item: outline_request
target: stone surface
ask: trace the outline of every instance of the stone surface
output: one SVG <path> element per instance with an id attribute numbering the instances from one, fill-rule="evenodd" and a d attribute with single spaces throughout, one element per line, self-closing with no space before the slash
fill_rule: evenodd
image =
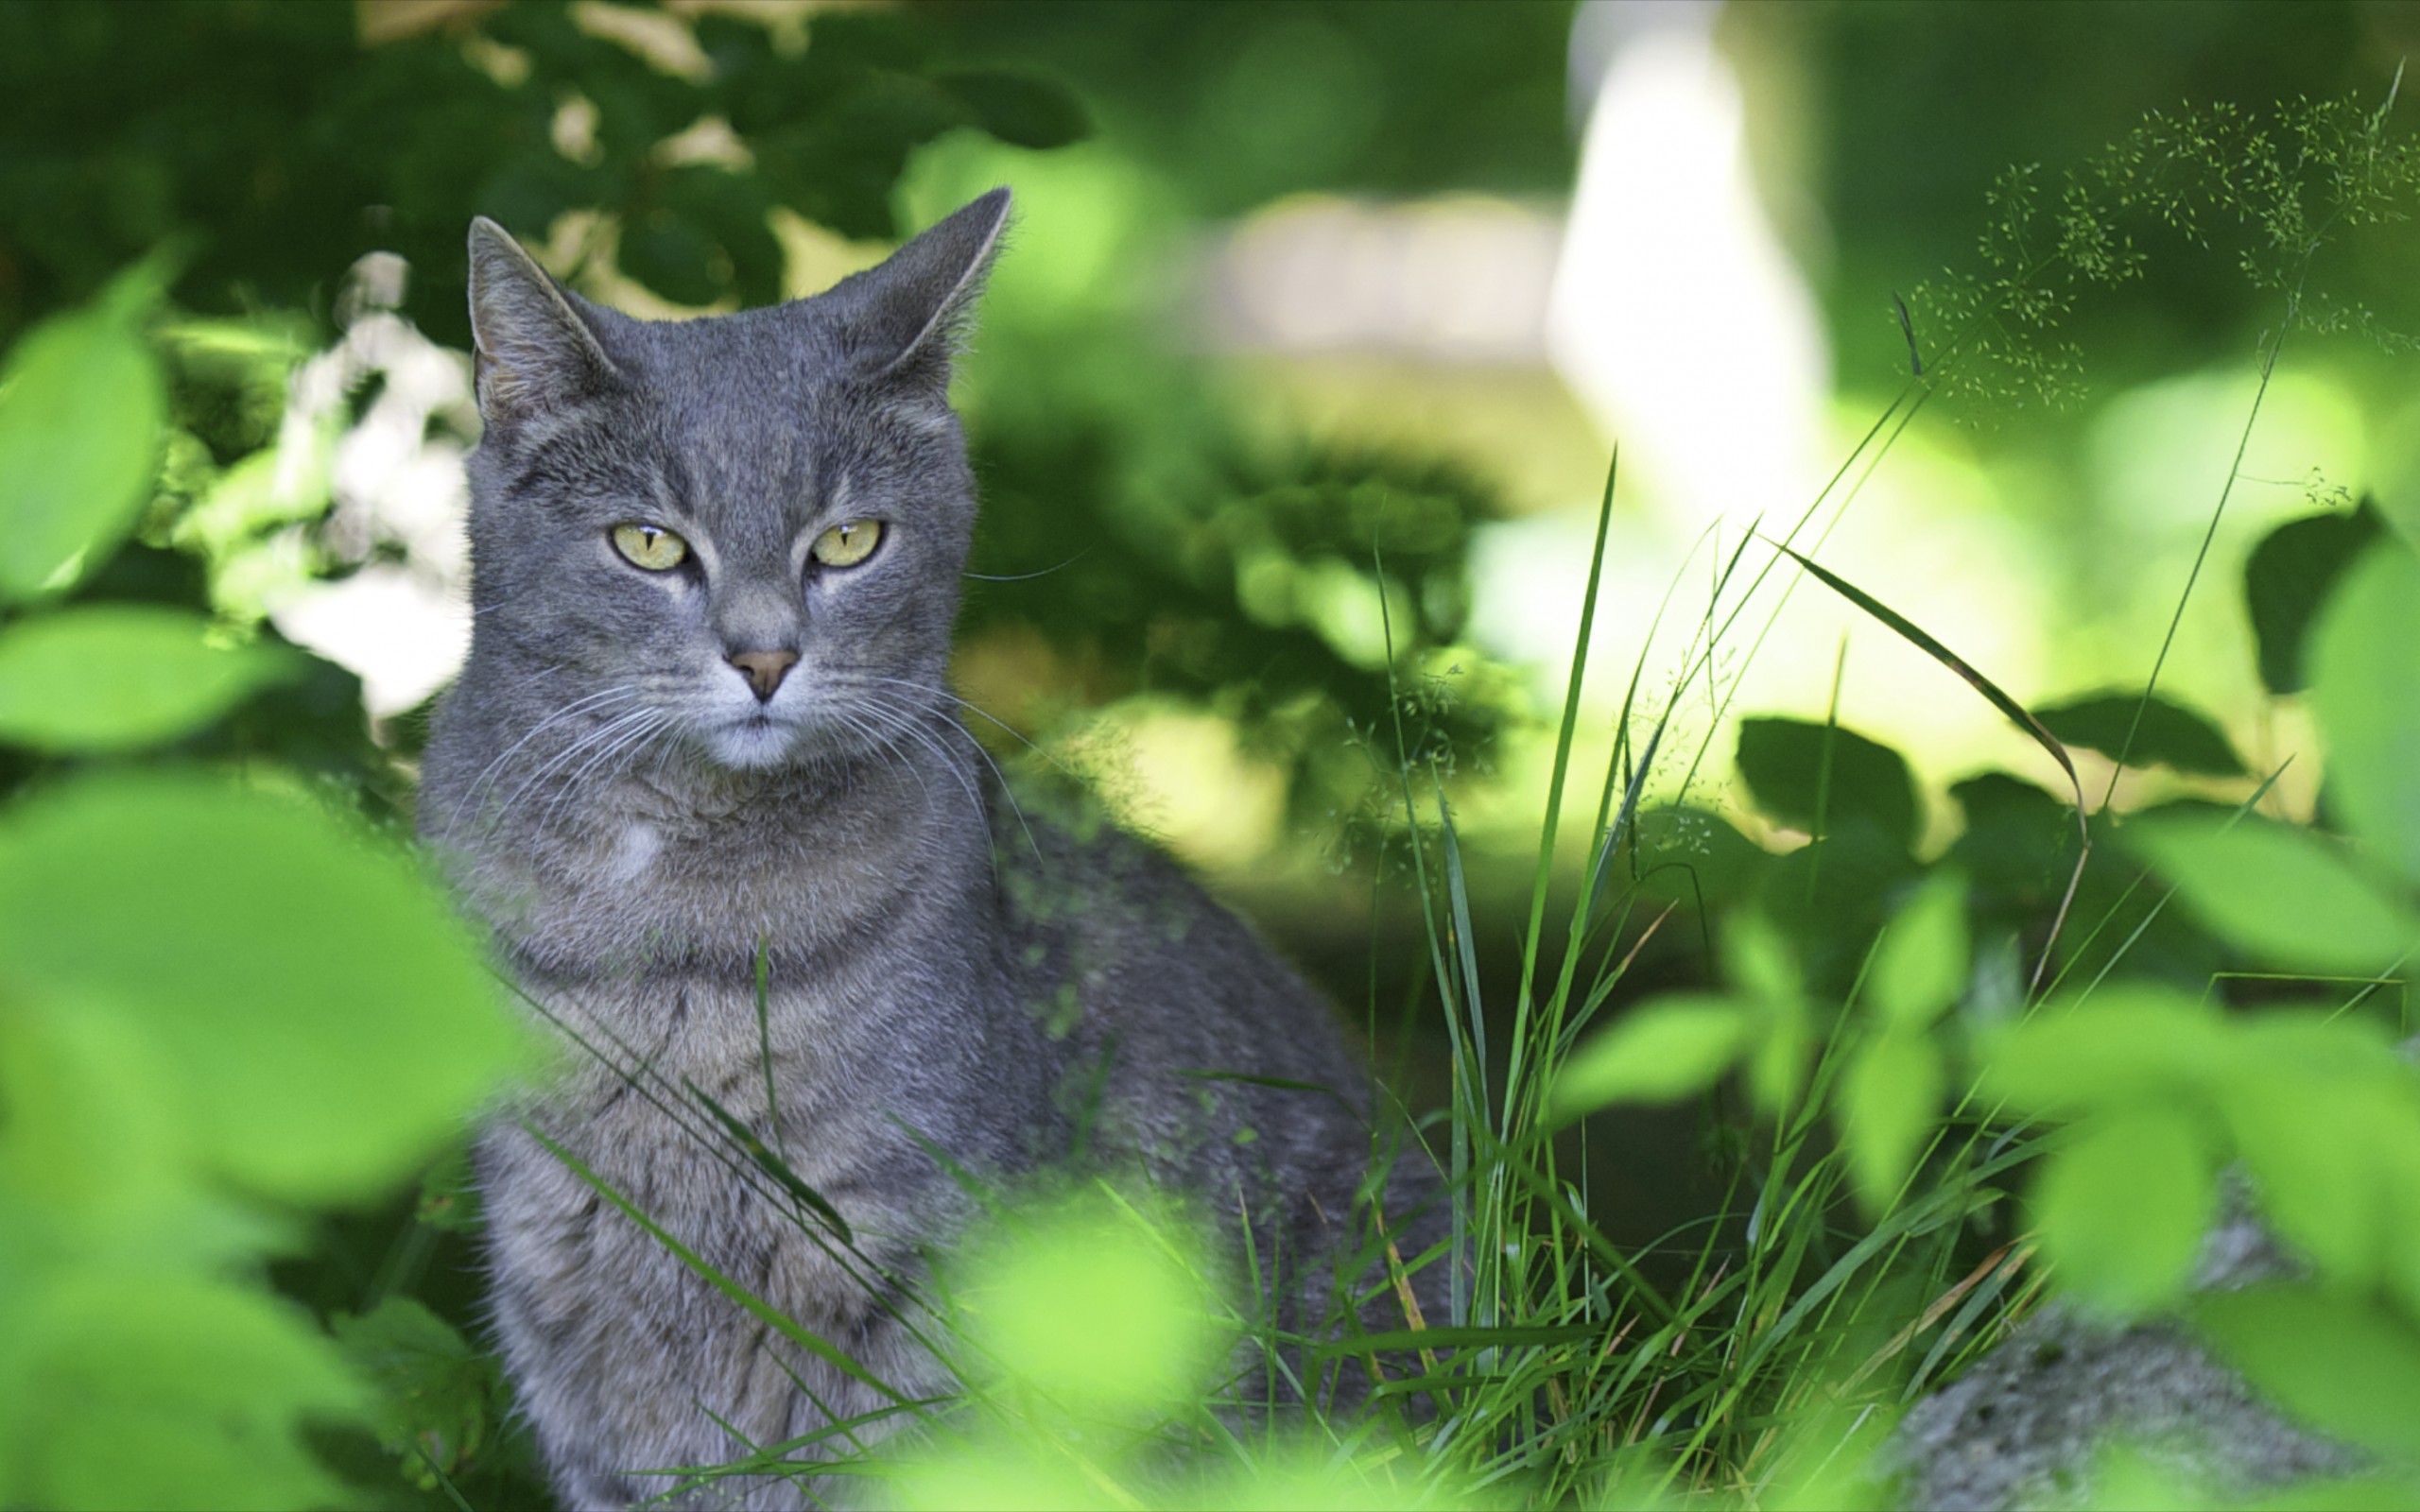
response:
<path id="1" fill-rule="evenodd" d="M 2093 1464 L 2103 1449 L 2122 1444 L 2184 1483 L 2221 1500 L 2241 1500 L 2290 1483 L 2359 1473 L 2366 1463 L 2356 1451 L 2296 1426 L 2260 1400 L 2238 1374 L 2211 1357 L 2179 1325 L 2165 1321 L 2104 1322 L 2054 1304 L 2029 1320 L 1956 1382 L 1910 1409 L 1875 1469 L 1894 1482 L 1900 1505 L 1940 1512 L 1996 1512 L 2004 1508 L 2073 1506 L 2090 1496 Z M 2239 1190 L 2231 1190 L 2227 1217 L 2205 1240 L 2196 1289 L 2224 1290 L 2295 1274 L 2296 1266 L 2248 1211 Z"/>

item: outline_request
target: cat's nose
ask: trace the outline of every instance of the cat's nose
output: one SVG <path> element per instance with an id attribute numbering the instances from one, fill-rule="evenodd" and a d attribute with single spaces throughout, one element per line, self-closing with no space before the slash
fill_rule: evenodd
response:
<path id="1" fill-rule="evenodd" d="M 728 662 L 746 676 L 753 692 L 760 701 L 769 701 L 788 670 L 799 659 L 798 652 L 787 650 L 759 650 L 735 653 L 727 657 Z"/>

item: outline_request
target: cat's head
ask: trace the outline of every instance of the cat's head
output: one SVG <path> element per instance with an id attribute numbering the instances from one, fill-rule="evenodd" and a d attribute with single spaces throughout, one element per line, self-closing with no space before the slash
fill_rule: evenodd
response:
<path id="1" fill-rule="evenodd" d="M 806 301 L 729 316 L 650 323 L 600 307 L 559 286 L 493 222 L 475 221 L 470 233 L 470 287 L 484 437 L 471 463 L 475 631 L 463 696 L 510 706 L 509 728 L 582 709 L 725 767 L 761 770 L 887 743 L 900 709 L 927 704 L 942 683 L 976 507 L 962 434 L 947 402 L 949 368 L 1008 216 L 1009 193 L 997 189 L 939 223 L 878 266 Z"/>

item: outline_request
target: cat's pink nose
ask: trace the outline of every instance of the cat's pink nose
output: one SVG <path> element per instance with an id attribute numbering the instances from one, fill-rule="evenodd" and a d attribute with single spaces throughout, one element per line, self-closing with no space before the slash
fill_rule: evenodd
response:
<path id="1" fill-rule="evenodd" d="M 769 701 L 790 667 L 799 661 L 798 653 L 788 650 L 762 650 L 735 653 L 729 656 L 727 661 L 746 676 L 759 701 Z"/>

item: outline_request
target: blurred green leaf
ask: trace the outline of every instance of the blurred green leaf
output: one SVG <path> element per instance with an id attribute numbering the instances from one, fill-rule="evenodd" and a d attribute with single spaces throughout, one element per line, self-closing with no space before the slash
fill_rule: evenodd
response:
<path id="1" fill-rule="evenodd" d="M 1920 1034 L 1955 1002 L 1965 982 L 1968 959 L 1965 879 L 1954 873 L 1938 872 L 1928 878 L 1902 908 L 1880 940 L 1867 987 L 1877 1014 L 1888 1029 Z"/>
<path id="2" fill-rule="evenodd" d="M 1848 1067 L 1842 1091 L 1844 1131 L 1850 1169 L 1860 1202 L 1869 1216 L 1879 1216 L 1890 1208 L 1913 1167 L 1927 1135 L 1937 1123 L 1945 1078 L 1939 1052 L 1919 1033 L 1887 1030 L 1863 1045 Z"/>
<path id="3" fill-rule="evenodd" d="M 2166 1304 L 2181 1295 L 2189 1280 L 2204 1234 L 2213 1219 L 2216 1166 L 2194 1122 L 2183 1111 L 2149 1100 L 2089 1119 L 2073 1142 L 2052 1153 L 2031 1194 L 2040 1242 L 2071 1295 L 2122 1314 Z"/>
<path id="4" fill-rule="evenodd" d="M 1069 145 L 1089 135 L 1091 128 L 1081 102 L 1061 84 L 1032 75 L 986 69 L 953 71 L 935 76 L 935 82 L 963 102 L 981 128 L 1003 142 L 1027 148 L 1045 149 Z"/>
<path id="5" fill-rule="evenodd" d="M 2123 750 L 2127 766 L 2164 765 L 2183 774 L 2221 777 L 2246 776 L 2248 770 L 2222 732 L 2208 717 L 2155 694 L 2146 707 L 2139 693 L 2110 692 L 2034 710 L 2037 720 L 2066 744 L 2091 749 L 2115 762 Z"/>
<path id="6" fill-rule="evenodd" d="M 2420 649 L 2420 558 L 2397 542 L 2378 545 L 2352 570 L 2314 627 L 2310 649 L 2313 703 L 2328 746 L 2327 795 L 2358 840 L 2410 880 L 2420 881 L 2420 702 L 2413 673 Z"/>
<path id="7" fill-rule="evenodd" d="M 2329 512 L 2287 522 L 2269 533 L 2255 548 L 2244 570 L 2246 600 L 2258 649 L 2258 669 L 2264 685 L 2273 694 L 2294 694 L 2306 687 L 2305 648 L 2309 626 L 2344 571 L 2378 535 L 2384 524 L 2374 501 L 2364 498 L 2354 513 Z"/>
<path id="8" fill-rule="evenodd" d="M 336 1317 L 332 1327 L 346 1360 L 376 1392 L 371 1417 L 382 1443 L 400 1455 L 416 1482 L 433 1486 L 436 1472 L 452 1475 L 486 1444 L 499 1408 L 502 1385 L 496 1363 L 416 1299 L 390 1296 L 366 1315 Z"/>
<path id="9" fill-rule="evenodd" d="M 2381 1453 L 2403 1456 L 2420 1448 L 2420 1335 L 2406 1318 L 2357 1294 L 2314 1284 L 2263 1287 L 2208 1294 L 2195 1299 L 2189 1316 L 2219 1353 L 2292 1417 Z"/>
<path id="10" fill-rule="evenodd" d="M 515 1062 L 522 1040 L 473 947 L 432 889 L 399 860 L 338 833 L 323 816 L 295 802 L 190 777 L 150 775 L 90 778 L 19 806 L 0 828 L 0 996 L 99 1000 L 137 1022 L 178 1073 L 181 1110 L 199 1159 L 242 1184 L 305 1200 L 362 1196 L 405 1175 Z"/>
<path id="11" fill-rule="evenodd" d="M 1997 1036 L 1990 1044 L 1979 1085 L 1986 1092 L 2031 1115 L 2066 1116 L 2100 1107 L 2196 1095 L 2224 1070 L 2228 1052 L 2223 1021 L 2212 1007 L 2181 993 L 2148 985 L 2112 984 L 2082 1002 L 2054 1002 Z"/>
<path id="12" fill-rule="evenodd" d="M 1746 1043 L 1750 1019 L 1734 1002 L 1715 998 L 1667 998 L 1644 1004 L 1577 1049 L 1555 1078 L 1549 1099 L 1550 1117 L 1560 1122 L 1616 1102 L 1671 1102 L 1703 1091 L 1728 1067 Z"/>
<path id="13" fill-rule="evenodd" d="M 0 601 L 25 600 L 89 570 L 119 541 L 147 502 L 166 409 L 165 388 L 156 359 L 129 322 L 100 310 L 61 315 L 27 333 L 0 368 Z"/>
<path id="14" fill-rule="evenodd" d="M 1166 1409 L 1197 1394 L 1217 1353 L 1202 1280 L 1181 1259 L 1183 1233 L 1163 1233 L 1116 1203 L 1078 1202 L 1012 1235 L 965 1298 L 994 1361 L 1010 1378 L 1066 1410 L 1110 1416 Z"/>
<path id="15" fill-rule="evenodd" d="M 2276 1011 L 2234 1025 L 2234 1051 L 2218 1103 L 2253 1185 L 2265 1223 L 2331 1280 L 2366 1287 L 2412 1280 L 2415 1261 L 2398 1219 L 2420 1191 L 2420 1082 L 2378 1027 L 2358 1018 Z"/>
<path id="16" fill-rule="evenodd" d="M 2292 969 L 2365 972 L 2385 970 L 2420 940 L 2420 915 L 2361 875 L 2318 835 L 2248 816 L 2234 824 L 2215 816 L 2179 815 L 2143 818 L 2128 830 L 2128 837 L 2178 888 L 2190 907 L 2224 938 L 2268 964 Z"/>
<path id="17" fill-rule="evenodd" d="M 55 752 L 128 750 L 172 740 L 216 719 L 263 685 L 300 671 L 301 660 L 271 644 L 221 648 L 209 644 L 209 624 L 198 615 L 158 607 L 105 604 L 72 608 L 28 619 L 0 630 L 0 740 Z"/>
<path id="18" fill-rule="evenodd" d="M 310 1508 L 340 1503 L 345 1494 L 296 1438 L 298 1420 L 335 1422 L 357 1419 L 363 1396 L 329 1341 L 298 1311 L 255 1291 L 172 1273 L 63 1274 L 51 1285 L 0 1304 L 0 1421 L 9 1451 L 0 1456 L 0 1503 L 69 1509 Z"/>
<path id="19" fill-rule="evenodd" d="M 1737 763 L 1758 809 L 1779 823 L 1813 835 L 1836 833 L 1860 822 L 1870 824 L 1900 847 L 1912 847 L 1918 833 L 1920 812 L 1914 784 L 1906 761 L 1896 750 L 1842 728 L 1786 718 L 1759 717 L 1741 721 Z"/>

